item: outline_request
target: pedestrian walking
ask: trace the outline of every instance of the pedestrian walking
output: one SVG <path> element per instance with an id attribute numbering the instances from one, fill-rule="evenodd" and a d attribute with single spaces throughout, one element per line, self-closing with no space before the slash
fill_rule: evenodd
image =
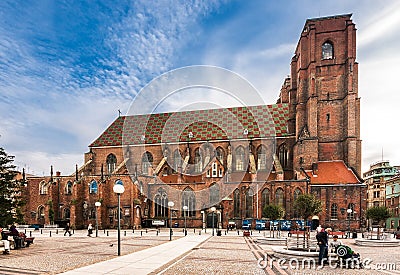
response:
<path id="1" fill-rule="evenodd" d="M 70 230 L 71 230 L 70 225 L 71 224 L 67 223 L 64 229 L 65 231 L 64 235 L 65 237 L 68 232 L 69 236 L 73 235 L 72 234 Z"/>
<path id="2" fill-rule="evenodd" d="M 91 236 L 93 233 L 93 228 L 91 223 L 89 223 L 88 228 L 88 235 L 87 236 L 91 237 Z"/>

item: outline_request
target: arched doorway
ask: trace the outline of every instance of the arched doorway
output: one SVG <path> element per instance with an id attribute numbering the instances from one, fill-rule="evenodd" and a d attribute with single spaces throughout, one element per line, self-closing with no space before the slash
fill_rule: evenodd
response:
<path id="1" fill-rule="evenodd" d="M 207 214 L 207 228 L 217 228 L 218 222 L 218 214 L 215 212 L 211 212 Z"/>

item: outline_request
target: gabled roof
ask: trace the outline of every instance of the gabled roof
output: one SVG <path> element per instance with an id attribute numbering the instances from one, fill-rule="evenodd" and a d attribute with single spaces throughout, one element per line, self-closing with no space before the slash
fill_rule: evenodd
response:
<path id="1" fill-rule="evenodd" d="M 305 170 L 310 179 L 310 184 L 357 184 L 362 183 L 357 176 L 351 168 L 347 167 L 345 163 L 341 159 L 336 161 L 324 161 L 318 162 L 318 167 L 315 171 L 311 170 Z"/>
<path id="2" fill-rule="evenodd" d="M 278 137 L 287 136 L 287 122 L 289 111 L 289 106 L 285 103 L 281 104 L 266 105 L 243 107 L 238 107 L 219 109 L 201 110 L 181 112 L 159 113 L 146 115 L 124 116 L 119 117 L 88 147 L 121 146 L 124 137 L 124 144 L 155 144 L 163 142 L 185 142 L 189 141 L 188 135 L 191 131 L 193 135 L 190 140 L 191 141 L 224 140 L 235 138 L 257 138 Z M 246 136 L 244 133 L 244 128 L 249 132 Z M 268 120 L 272 117 L 272 121 Z M 269 121 L 271 125 L 267 125 Z"/>

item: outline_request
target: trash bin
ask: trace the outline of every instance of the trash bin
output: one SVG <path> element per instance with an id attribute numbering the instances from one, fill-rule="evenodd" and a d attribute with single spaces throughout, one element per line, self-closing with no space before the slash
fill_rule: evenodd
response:
<path id="1" fill-rule="evenodd" d="M 217 230 L 217 236 L 222 236 L 222 234 L 221 230 Z"/>
<path id="2" fill-rule="evenodd" d="M 352 238 L 357 238 L 357 232 L 353 232 L 352 234 Z"/>

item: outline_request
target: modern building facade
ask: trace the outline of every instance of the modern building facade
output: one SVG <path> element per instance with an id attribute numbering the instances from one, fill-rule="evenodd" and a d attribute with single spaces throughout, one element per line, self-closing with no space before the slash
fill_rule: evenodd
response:
<path id="1" fill-rule="evenodd" d="M 168 226 L 170 222 L 191 227 L 217 226 L 226 228 L 230 221 L 241 227 L 243 219 L 253 221 L 263 218 L 263 208 L 269 204 L 280 204 L 285 210 L 285 219 L 299 219 L 292 204 L 300 194 L 313 193 L 323 202 L 323 211 L 318 215 L 320 223 L 338 229 L 359 228 L 365 226 L 366 187 L 361 178 L 360 101 L 358 94 L 358 64 L 356 60 L 356 29 L 350 14 L 308 19 L 303 28 L 291 62 L 291 74 L 284 81 L 276 103 L 269 105 L 237 107 L 223 109 L 203 110 L 118 117 L 89 147 L 89 152 L 85 153 L 85 163 L 73 175 L 65 176 L 57 172 L 47 177 L 31 177 L 27 179 L 26 198 L 26 222 L 43 224 L 52 222 L 61 223 L 69 222 L 78 228 L 84 226 L 98 218 L 100 226 L 104 228 L 116 227 L 116 214 L 121 213 L 123 227 L 152 226 Z M 124 183 L 125 191 L 121 196 L 121 209 L 117 204 L 117 195 L 113 193 L 113 186 L 118 179 Z M 256 118 L 265 116 L 269 118 L 260 124 Z M 168 206 L 168 202 L 174 202 L 174 207 Z M 101 202 L 101 206 L 95 206 L 95 202 Z"/>

